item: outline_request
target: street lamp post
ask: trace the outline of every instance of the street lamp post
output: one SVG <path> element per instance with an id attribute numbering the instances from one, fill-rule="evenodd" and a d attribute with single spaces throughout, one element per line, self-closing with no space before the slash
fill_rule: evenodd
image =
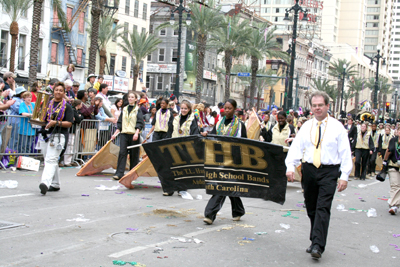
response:
<path id="1" fill-rule="evenodd" d="M 284 105 L 284 109 L 288 109 L 288 81 L 289 71 L 289 67 L 290 66 L 286 65 L 286 71 L 285 88 L 285 94 Z M 288 45 L 289 47 L 287 51 L 286 51 L 288 54 L 290 56 L 292 52 L 291 47 L 293 46 L 290 43 L 291 43 L 291 39 L 288 40 L 289 44 Z"/>
<path id="2" fill-rule="evenodd" d="M 289 16 L 289 12 L 294 11 L 293 27 L 292 42 L 292 48 L 291 59 L 288 88 L 287 99 L 287 104 L 286 109 L 292 108 L 293 100 L 293 85 L 294 67 L 296 55 L 296 50 L 297 28 L 297 23 L 299 15 L 299 11 L 304 13 L 304 15 L 301 21 L 303 24 L 307 24 L 308 20 L 308 13 L 307 15 L 308 10 L 307 9 L 303 9 L 299 4 L 299 0 L 295 0 L 295 5 L 290 8 L 291 9 L 286 9 L 285 17 L 284 18 L 284 22 L 287 23 L 290 21 Z"/>
<path id="3" fill-rule="evenodd" d="M 370 64 L 372 68 L 374 60 L 375 58 L 376 60 L 376 73 L 374 89 L 374 97 L 373 108 L 376 109 L 378 108 L 378 101 L 377 93 L 378 95 L 378 90 L 379 84 L 378 86 L 379 76 L 379 69 L 380 59 L 382 59 L 383 58 L 382 66 L 385 66 L 386 64 L 385 60 L 382 55 L 380 53 L 381 47 L 382 49 L 381 45 L 377 45 L 377 55 L 372 58 Z"/>
<path id="4" fill-rule="evenodd" d="M 398 90 L 396 87 L 394 96 L 394 114 L 393 116 L 396 122 L 397 119 L 397 106 L 398 94 Z"/>
<path id="5" fill-rule="evenodd" d="M 179 6 L 172 11 L 170 19 L 170 24 L 172 25 L 175 23 L 174 14 L 177 10 L 179 15 L 178 37 L 178 43 L 177 60 L 176 77 L 175 86 L 173 94 L 179 99 L 180 75 L 181 55 L 181 45 L 182 25 L 183 11 L 187 12 L 186 24 L 189 25 L 191 24 L 190 11 L 190 10 L 183 7 L 183 0 L 180 0 L 180 2 Z"/>
<path id="6" fill-rule="evenodd" d="M 342 106 L 343 100 L 344 88 L 345 78 L 347 65 L 345 64 L 343 65 L 342 80 L 341 96 L 340 101 L 340 108 L 339 113 L 342 112 Z"/>

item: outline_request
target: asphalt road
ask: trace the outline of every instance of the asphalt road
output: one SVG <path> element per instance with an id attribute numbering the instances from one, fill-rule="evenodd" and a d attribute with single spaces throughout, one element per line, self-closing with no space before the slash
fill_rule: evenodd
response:
<path id="1" fill-rule="evenodd" d="M 38 187 L 42 170 L 37 173 L 24 171 L 2 171 L 0 180 L 17 180 L 19 184 L 16 189 L 0 189 L 0 220 L 23 224 L 18 227 L 0 230 L 0 266 L 114 266 L 113 261 L 135 262 L 140 266 L 324 266 L 399 266 L 400 252 L 393 245 L 400 245 L 400 232 L 400 214 L 394 217 L 388 213 L 388 204 L 384 199 L 388 198 L 389 182 L 380 183 L 374 180 L 360 181 L 351 181 L 347 190 L 342 193 L 337 193 L 333 202 L 331 222 L 326 250 L 320 261 L 315 261 L 304 251 L 309 245 L 309 220 L 302 205 L 303 199 L 299 183 L 289 184 L 286 196 L 286 202 L 283 206 L 258 199 L 242 199 L 247 212 L 240 222 L 232 222 L 229 198 L 212 226 L 203 224 L 203 211 L 209 197 L 204 190 L 189 190 L 195 200 L 185 200 L 178 196 L 164 197 L 157 178 L 140 177 L 135 189 L 129 190 L 122 187 L 112 191 L 97 190 L 96 186 L 103 185 L 109 188 L 119 184 L 106 174 L 88 177 L 76 177 L 77 168 L 63 168 L 61 172 L 61 191 L 48 193 L 42 197 Z M 378 217 L 368 219 L 365 209 L 376 208 Z M 370 249 L 370 245 L 376 245 L 381 252 L 373 253 Z M 336 210 L 338 205 L 344 205 L 345 211 Z M 287 209 L 292 209 L 289 216 Z M 363 189 L 358 185 L 366 185 Z"/>

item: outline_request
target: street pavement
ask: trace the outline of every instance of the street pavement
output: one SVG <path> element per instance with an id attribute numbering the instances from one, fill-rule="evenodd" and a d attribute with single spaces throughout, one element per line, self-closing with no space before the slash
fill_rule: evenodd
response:
<path id="1" fill-rule="evenodd" d="M 303 201 L 300 184 L 291 182 L 288 186 L 285 205 L 281 205 L 259 199 L 242 198 L 247 214 L 238 222 L 232 221 L 229 197 L 213 225 L 206 225 L 202 222 L 204 209 L 210 196 L 203 190 L 188 190 L 195 200 L 185 200 L 178 196 L 164 197 L 157 177 L 139 177 L 135 189 L 130 190 L 123 187 L 108 192 L 96 189 L 100 184 L 108 188 L 120 185 L 111 179 L 112 171 L 89 177 L 76 177 L 77 168 L 62 168 L 61 173 L 61 190 L 57 192 L 48 192 L 46 196 L 41 196 L 38 186 L 42 172 L 14 171 L 1 171 L 1 180 L 18 180 L 18 187 L 14 189 L 0 189 L 0 222 L 5 221 L 22 224 L 18 227 L 0 230 L 0 266 L 116 266 L 112 261 L 127 262 L 136 262 L 138 266 L 339 266 L 399 266 L 400 252 L 394 245 L 400 246 L 400 214 L 394 217 L 388 213 L 388 203 L 389 181 L 381 182 L 374 180 L 350 181 L 348 189 L 341 193 L 336 193 L 332 208 L 332 214 L 326 250 L 319 261 L 312 260 L 305 250 L 309 245 L 309 220 L 302 205 Z M 374 207 L 377 211 L 377 218 L 368 218 L 366 211 Z M 378 246 L 379 253 L 371 252 L 370 245 Z M 338 205 L 344 205 L 344 210 L 337 210 Z"/>

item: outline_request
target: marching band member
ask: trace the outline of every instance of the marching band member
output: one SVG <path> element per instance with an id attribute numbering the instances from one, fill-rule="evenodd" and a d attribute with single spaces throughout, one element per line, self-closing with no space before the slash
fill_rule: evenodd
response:
<path id="1" fill-rule="evenodd" d="M 228 99 L 225 103 L 224 107 L 225 115 L 214 127 L 210 134 L 222 135 L 240 137 L 247 138 L 246 128 L 244 124 L 238 117 L 234 115 L 237 105 L 236 101 L 232 99 Z M 216 218 L 217 214 L 222 207 L 226 198 L 226 196 L 213 195 L 210 199 L 205 209 L 205 217 L 203 220 L 205 223 L 211 225 Z M 231 202 L 232 213 L 233 221 L 239 221 L 241 217 L 245 214 L 245 210 L 242 202 L 239 197 L 229 197 Z M 207 136 L 207 132 L 205 132 L 202 136 Z"/>
<path id="2" fill-rule="evenodd" d="M 379 143 L 378 144 L 380 133 L 379 135 L 379 131 L 377 129 L 377 124 L 374 122 L 373 121 L 371 128 L 370 134 L 374 145 L 373 153 L 370 155 L 368 165 L 368 175 L 370 179 L 371 179 L 376 176 L 375 170 L 376 168 L 376 159 L 378 151 Z"/>
<path id="3" fill-rule="evenodd" d="M 395 136 L 391 134 L 391 130 L 389 126 L 386 126 L 385 128 L 385 132 L 379 136 L 378 145 L 378 156 L 380 156 L 384 157 L 389 144 L 389 141 Z"/>
<path id="4" fill-rule="evenodd" d="M 354 124 L 353 118 L 351 117 L 350 116 L 347 120 L 347 125 L 345 125 L 345 128 L 347 131 L 350 144 L 351 147 L 353 147 L 352 145 L 356 137 L 357 133 L 357 128 Z"/>
<path id="5" fill-rule="evenodd" d="M 364 122 L 361 126 L 361 130 L 358 133 L 354 142 L 353 143 L 353 148 L 355 148 L 355 154 L 356 158 L 355 167 L 355 179 L 360 178 L 361 180 L 365 180 L 366 176 L 368 159 L 370 154 L 372 154 L 374 150 L 374 144 L 369 132 L 367 130 L 367 126 Z"/>
<path id="6" fill-rule="evenodd" d="M 160 100 L 160 108 L 156 113 L 155 117 L 152 121 L 152 127 L 149 132 L 146 138 L 149 139 L 150 135 L 154 132 L 152 139 L 153 141 L 162 140 L 167 138 L 171 138 L 173 129 L 173 123 L 174 117 L 171 110 L 169 109 L 168 108 L 168 101 L 165 97 Z"/>
<path id="7" fill-rule="evenodd" d="M 40 140 L 40 146 L 44 157 L 45 165 L 41 179 L 41 182 L 39 186 L 41 194 L 45 195 L 49 191 L 60 191 L 60 176 L 58 162 L 60 155 L 66 144 L 66 140 L 68 140 L 68 130 L 72 125 L 74 116 L 72 108 L 64 98 L 65 96 L 65 88 L 64 83 L 59 82 L 54 85 L 54 97 L 48 105 L 46 120 L 47 124 L 42 130 L 43 140 Z"/>

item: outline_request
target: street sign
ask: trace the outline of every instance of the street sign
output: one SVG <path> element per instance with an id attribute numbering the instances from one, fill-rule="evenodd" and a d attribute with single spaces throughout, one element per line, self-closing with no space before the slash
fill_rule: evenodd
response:
<path id="1" fill-rule="evenodd" d="M 250 77 L 250 73 L 239 72 L 237 75 L 239 76 L 237 77 Z"/>
<path id="2" fill-rule="evenodd" d="M 378 113 L 378 109 L 372 109 L 372 114 L 374 114 L 376 116 Z"/>

